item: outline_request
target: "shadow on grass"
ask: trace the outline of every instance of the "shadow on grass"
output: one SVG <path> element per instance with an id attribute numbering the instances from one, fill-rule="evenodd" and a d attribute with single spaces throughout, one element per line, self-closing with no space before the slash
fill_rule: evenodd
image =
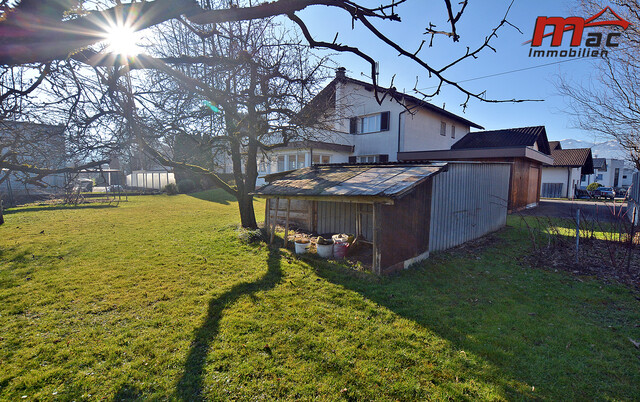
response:
<path id="1" fill-rule="evenodd" d="M 519 266 L 518 257 L 526 247 L 523 238 L 516 240 L 499 236 L 497 244 L 478 250 L 462 250 L 436 254 L 425 262 L 393 277 L 371 279 L 336 263 L 320 262 L 314 265 L 318 275 L 333 283 L 353 291 L 451 342 L 454 349 L 472 353 L 490 364 L 458 368 L 460 377 L 471 376 L 481 382 L 498 385 L 509 399 L 554 399 L 563 395 L 569 399 L 587 399 L 593 395 L 614 399 L 629 397 L 638 377 L 630 366 L 635 360 L 626 358 L 616 350 L 618 341 L 607 325 L 617 327 L 638 315 L 628 308 L 621 309 L 606 291 L 568 276 L 557 275 Z M 598 302 L 591 306 L 591 300 L 605 300 L 605 304 Z M 612 365 L 602 363 L 603 359 L 616 362 Z"/>
<path id="2" fill-rule="evenodd" d="M 232 202 L 238 201 L 234 196 L 221 189 L 213 189 L 210 190 L 188 194 L 186 195 L 202 200 L 217 203 L 224 205 L 228 205 Z"/>
<path id="3" fill-rule="evenodd" d="M 267 261 L 268 269 L 264 276 L 253 282 L 246 282 L 235 285 L 229 290 L 209 302 L 207 315 L 203 324 L 195 332 L 185 363 L 185 370 L 177 385 L 174 397 L 181 400 L 190 401 L 199 401 L 204 400 L 202 393 L 205 363 L 210 344 L 214 341 L 219 331 L 220 320 L 226 307 L 232 304 L 243 296 L 272 289 L 281 281 L 282 276 L 280 251 L 276 249 L 271 249 Z"/>
<path id="4" fill-rule="evenodd" d="M 3 214 L 8 215 L 19 213 L 45 211 L 64 210 L 87 209 L 96 209 L 117 208 L 117 205 L 105 204 L 101 204 L 97 205 L 93 204 L 88 204 L 70 205 L 65 204 L 61 205 L 47 205 L 32 207 L 18 207 L 5 210 Z"/>

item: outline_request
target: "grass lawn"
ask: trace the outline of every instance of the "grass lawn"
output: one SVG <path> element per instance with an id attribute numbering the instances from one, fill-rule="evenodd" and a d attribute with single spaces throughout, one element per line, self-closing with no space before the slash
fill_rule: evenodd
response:
<path id="1" fill-rule="evenodd" d="M 34 207 L 9 210 L 0 231 L 0 400 L 119 400 L 124 399 L 239 400 L 308 399 L 330 400 L 519 399 L 579 399 L 640 400 L 640 352 L 628 338 L 640 341 L 640 295 L 622 286 L 531 268 L 521 262 L 530 244 L 520 225 L 504 229 L 485 245 L 436 254 L 421 265 L 394 277 L 381 279 L 307 256 L 298 259 L 286 251 L 240 241 L 236 228 L 237 205 L 222 193 L 216 191 L 197 195 L 131 197 L 116 207 Z M 256 202 L 257 216 L 263 216 L 264 203 Z"/>

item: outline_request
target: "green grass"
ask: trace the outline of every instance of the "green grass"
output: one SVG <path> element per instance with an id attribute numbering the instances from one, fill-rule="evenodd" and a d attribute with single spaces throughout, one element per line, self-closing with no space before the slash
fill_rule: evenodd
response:
<path id="1" fill-rule="evenodd" d="M 194 195 L 133 197 L 116 207 L 36 207 L 8 210 L 0 236 L 0 400 L 73 400 L 170 399 L 193 400 L 318 399 L 322 400 L 527 399 L 640 399 L 640 353 L 627 338 L 640 340 L 640 303 L 628 288 L 528 267 L 519 263 L 530 245 L 522 228 L 505 228 L 487 247 L 436 254 L 420 266 L 393 277 L 381 279 L 307 256 L 300 259 L 283 250 L 271 249 L 264 244 L 246 245 L 237 238 L 237 204 L 218 191 Z M 264 203 L 256 202 L 256 214 L 263 217 Z"/>

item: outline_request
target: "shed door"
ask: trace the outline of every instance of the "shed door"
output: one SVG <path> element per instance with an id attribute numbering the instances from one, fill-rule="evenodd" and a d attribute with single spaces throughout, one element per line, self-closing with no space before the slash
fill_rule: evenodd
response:
<path id="1" fill-rule="evenodd" d="M 540 188 L 539 177 L 539 167 L 535 166 L 530 166 L 529 171 L 528 193 L 527 200 L 527 206 L 538 203 L 538 192 Z"/>

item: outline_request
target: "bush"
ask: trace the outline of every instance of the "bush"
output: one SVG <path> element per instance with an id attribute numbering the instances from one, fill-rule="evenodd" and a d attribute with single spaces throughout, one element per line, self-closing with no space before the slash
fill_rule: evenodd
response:
<path id="1" fill-rule="evenodd" d="M 255 243 L 262 241 L 267 239 L 266 233 L 261 229 L 250 230 L 239 226 L 238 231 L 238 236 L 241 241 L 248 244 Z"/>
<path id="2" fill-rule="evenodd" d="M 184 194 L 192 192 L 195 190 L 195 184 L 192 180 L 188 179 L 186 179 L 179 182 L 178 181 L 177 187 L 179 192 Z"/>
<path id="3" fill-rule="evenodd" d="M 599 183 L 595 182 L 590 184 L 587 187 L 587 191 L 593 191 L 599 188 L 599 187 L 603 187 L 603 185 Z"/>
<path id="4" fill-rule="evenodd" d="M 178 193 L 178 188 L 175 183 L 169 183 L 164 187 L 164 191 L 169 195 L 177 195 Z"/>

